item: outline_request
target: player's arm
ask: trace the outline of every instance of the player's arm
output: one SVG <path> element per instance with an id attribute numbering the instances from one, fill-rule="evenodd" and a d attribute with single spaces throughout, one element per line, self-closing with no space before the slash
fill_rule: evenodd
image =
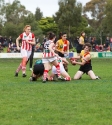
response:
<path id="1" fill-rule="evenodd" d="M 74 57 L 74 58 L 79 60 L 81 57 L 82 56 L 76 56 L 78 57 Z"/>
<path id="2" fill-rule="evenodd" d="M 54 51 L 53 49 L 52 49 L 54 45 L 53 41 L 49 46 L 49 48 L 48 48 L 54 55 L 58 56 Z"/>
<path id="3" fill-rule="evenodd" d="M 35 36 L 32 40 L 32 42 L 28 41 L 27 42 L 32 45 L 35 45 L 36 44 L 35 40 Z"/>
<path id="4" fill-rule="evenodd" d="M 18 50 L 20 50 L 19 43 L 20 38 L 21 39 L 20 35 L 16 40 L 16 45 Z"/>
<path id="5" fill-rule="evenodd" d="M 64 58 L 62 58 L 62 61 L 67 64 L 69 64 L 69 62 Z"/>
<path id="6" fill-rule="evenodd" d="M 72 63 L 80 65 L 83 65 L 90 60 L 91 56 L 90 58 L 90 55 L 87 56 L 82 59 L 82 62 L 76 62 L 75 59 Z"/>
<path id="7" fill-rule="evenodd" d="M 35 45 L 36 43 L 35 39 L 35 35 L 33 33 L 32 35 L 32 41 L 25 41 L 28 43 L 32 45 Z"/>

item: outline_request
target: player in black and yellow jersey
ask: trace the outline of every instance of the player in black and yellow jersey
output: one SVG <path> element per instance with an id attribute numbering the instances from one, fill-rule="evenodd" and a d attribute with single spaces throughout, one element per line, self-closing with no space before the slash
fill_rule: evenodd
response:
<path id="1" fill-rule="evenodd" d="M 78 70 L 74 77 L 74 79 L 80 79 L 83 74 L 85 73 L 89 75 L 91 79 L 94 79 L 92 80 L 97 79 L 101 79 L 97 76 L 96 76 L 92 69 L 91 58 L 90 52 L 91 48 L 91 44 L 90 43 L 86 43 L 84 46 L 84 50 L 82 51 L 82 55 L 80 56 L 81 58 L 81 62 L 78 62 L 74 60 L 73 59 L 72 64 L 76 64 L 80 65 L 79 72 Z M 75 58 L 80 58 L 78 57 L 77 57 Z"/>

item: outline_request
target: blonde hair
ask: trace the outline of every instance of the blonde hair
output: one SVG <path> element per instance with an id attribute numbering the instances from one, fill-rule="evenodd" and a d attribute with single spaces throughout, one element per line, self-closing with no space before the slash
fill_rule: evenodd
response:
<path id="1" fill-rule="evenodd" d="M 27 27 L 32 27 L 30 25 L 26 25 L 23 30 L 25 33 L 25 31 Z"/>

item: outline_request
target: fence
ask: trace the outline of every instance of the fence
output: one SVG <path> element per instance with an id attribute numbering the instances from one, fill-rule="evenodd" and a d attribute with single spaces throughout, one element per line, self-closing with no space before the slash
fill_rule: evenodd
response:
<path id="1" fill-rule="evenodd" d="M 112 58 L 112 52 L 91 52 L 91 57 L 94 58 Z M 0 53 L 0 58 L 21 58 L 21 53 Z M 34 58 L 42 58 L 42 53 L 34 53 Z M 72 57 L 78 56 L 77 55 L 77 54 L 75 51 L 74 53 L 72 52 L 69 53 L 69 58 Z"/>

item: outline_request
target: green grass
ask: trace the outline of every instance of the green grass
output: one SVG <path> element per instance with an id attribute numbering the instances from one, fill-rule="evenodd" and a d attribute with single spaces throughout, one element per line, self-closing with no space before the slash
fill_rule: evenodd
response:
<path id="1" fill-rule="evenodd" d="M 20 73 L 18 78 L 15 78 L 14 75 L 15 70 L 20 62 L 20 59 L 0 59 L 0 125 L 112 125 L 112 59 L 93 59 L 93 68 L 94 72 L 102 78 L 101 80 L 91 80 L 87 75 L 83 75 L 82 79 L 74 81 L 68 82 L 50 82 L 43 84 L 40 80 L 36 82 L 29 82 L 29 78 L 30 74 L 29 68 L 27 66 L 27 78 L 22 78 L 22 73 Z M 69 72 L 72 77 L 76 72 L 80 66 L 73 66 L 69 65 Z"/>

